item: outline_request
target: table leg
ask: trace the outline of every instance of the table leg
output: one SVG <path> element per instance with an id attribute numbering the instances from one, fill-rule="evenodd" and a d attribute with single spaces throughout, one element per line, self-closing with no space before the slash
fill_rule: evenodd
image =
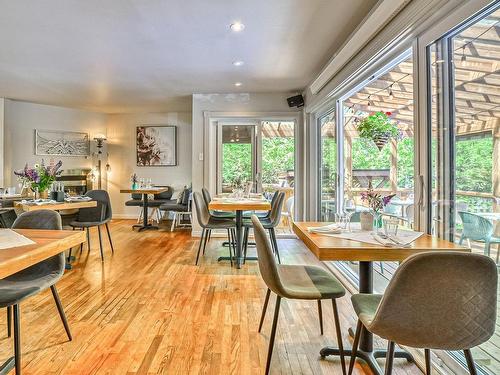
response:
<path id="1" fill-rule="evenodd" d="M 235 218 L 236 226 L 236 266 L 238 269 L 241 268 L 242 258 L 242 250 L 243 246 L 242 242 L 243 222 L 243 211 L 237 209 Z"/>
<path id="2" fill-rule="evenodd" d="M 357 353 L 357 357 L 365 361 L 375 375 L 380 375 L 384 373 L 376 361 L 377 358 L 386 358 L 387 350 L 373 350 L 373 336 L 366 328 L 360 338 L 359 347 Z M 373 263 L 368 261 L 359 262 L 359 292 L 362 293 L 373 294 Z M 326 347 L 320 350 L 320 354 L 323 358 L 329 355 L 340 355 L 339 349 L 334 347 Z M 398 350 L 394 353 L 396 358 L 405 358 L 412 363 L 413 357 L 405 351 Z M 348 349 L 344 349 L 344 356 L 351 356 L 352 350 Z M 352 330 L 350 330 L 349 334 L 353 334 Z"/>
<path id="3" fill-rule="evenodd" d="M 137 224 L 133 225 L 133 228 L 139 228 L 139 231 L 153 229 L 157 229 L 159 228 L 148 223 L 148 194 L 143 194 L 143 224 Z"/>

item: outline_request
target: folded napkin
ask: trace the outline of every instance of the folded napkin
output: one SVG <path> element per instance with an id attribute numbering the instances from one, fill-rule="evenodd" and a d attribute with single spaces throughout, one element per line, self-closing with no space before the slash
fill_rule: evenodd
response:
<path id="1" fill-rule="evenodd" d="M 307 230 L 311 233 L 318 233 L 335 234 L 339 234 L 343 231 L 342 230 L 337 224 L 329 224 L 329 225 L 318 227 L 308 227 Z"/>
<path id="2" fill-rule="evenodd" d="M 64 199 L 66 200 L 64 201 L 70 202 L 87 201 L 93 200 L 91 199 L 93 198 L 86 196 L 72 196 Z"/>
<path id="3" fill-rule="evenodd" d="M 36 205 L 40 206 L 42 205 L 53 204 L 57 204 L 58 202 L 54 200 L 45 199 L 47 200 L 42 199 L 38 199 L 36 200 L 23 200 L 22 199 L 21 204 Z"/>
<path id="4" fill-rule="evenodd" d="M 379 243 L 387 247 L 405 247 L 409 246 L 409 243 L 405 243 L 401 241 L 397 238 L 395 237 L 385 236 L 374 233 L 372 233 L 372 235 L 373 239 L 377 241 Z"/>

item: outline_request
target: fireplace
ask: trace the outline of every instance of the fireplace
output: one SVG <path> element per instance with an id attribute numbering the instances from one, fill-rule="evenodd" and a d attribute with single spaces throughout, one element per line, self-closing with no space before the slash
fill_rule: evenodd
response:
<path id="1" fill-rule="evenodd" d="M 71 195 L 84 195 L 87 191 L 92 189 L 91 168 L 77 168 L 75 169 L 65 169 L 60 176 L 55 179 L 63 183 L 65 192 Z"/>

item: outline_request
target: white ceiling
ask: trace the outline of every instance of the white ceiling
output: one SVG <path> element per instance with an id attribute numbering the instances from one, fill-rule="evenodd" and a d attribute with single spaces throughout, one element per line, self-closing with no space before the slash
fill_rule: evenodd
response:
<path id="1" fill-rule="evenodd" d="M 0 0 L 0 97 L 81 108 L 111 113 L 119 112 L 175 110 L 189 109 L 191 93 L 236 92 L 259 92 L 296 91 L 306 86 L 364 18 L 378 0 L 89 0 Z M 228 24 L 240 19 L 247 27 L 239 34 L 229 31 Z M 240 59 L 245 61 L 244 67 L 234 67 L 231 62 Z M 238 88 L 233 85 L 238 80 L 244 85 Z"/>

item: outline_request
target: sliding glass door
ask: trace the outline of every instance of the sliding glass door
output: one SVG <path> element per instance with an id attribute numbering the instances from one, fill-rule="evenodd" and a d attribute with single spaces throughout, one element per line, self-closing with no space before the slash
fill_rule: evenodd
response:
<path id="1" fill-rule="evenodd" d="M 319 209 L 320 221 L 335 221 L 337 185 L 337 153 L 336 130 L 335 111 L 326 114 L 319 119 L 320 139 L 320 190 Z"/>
<path id="2" fill-rule="evenodd" d="M 467 245 L 473 252 L 488 255 L 498 262 L 499 244 L 488 244 L 491 237 L 500 237 L 500 24 L 500 11 L 498 7 L 481 13 L 430 44 L 426 48 L 427 71 L 428 147 L 431 153 L 429 160 L 427 185 L 428 227 L 432 233 L 442 238 Z M 495 335 L 485 344 L 473 349 L 473 355 L 485 373 L 500 374 L 500 358 L 498 354 L 500 343 L 500 333 Z M 455 352 L 454 357 L 463 364 L 465 359 Z"/>
<path id="3" fill-rule="evenodd" d="M 295 120 L 263 120 L 257 119 L 253 121 L 240 121 L 222 122 L 218 124 L 217 132 L 218 142 L 217 153 L 218 157 L 217 170 L 217 193 L 231 193 L 236 185 L 250 186 L 249 192 L 262 193 L 270 199 L 275 192 L 279 191 L 285 193 L 285 199 L 282 209 L 282 220 L 277 229 L 277 234 L 292 234 L 292 222 L 294 217 L 295 195 Z"/>

